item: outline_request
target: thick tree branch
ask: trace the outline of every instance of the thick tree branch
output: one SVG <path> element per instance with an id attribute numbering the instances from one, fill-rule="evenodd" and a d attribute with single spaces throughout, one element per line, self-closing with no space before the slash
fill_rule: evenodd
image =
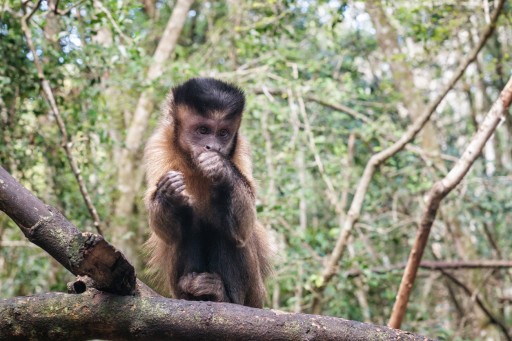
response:
<path id="1" fill-rule="evenodd" d="M 94 280 L 98 289 L 120 294 L 132 294 L 136 292 L 136 280 L 134 268 L 118 250 L 104 240 L 102 236 L 96 235 L 88 232 L 82 233 L 53 207 L 47 206 L 33 195 L 0 166 L 0 210 L 4 212 L 17 224 L 28 239 L 45 250 L 68 270 L 76 275 L 87 275 Z"/>
<path id="2" fill-rule="evenodd" d="M 0 300 L 0 334 L 2 339 L 17 340 L 25 340 L 32 338 L 43 340 L 77 340 L 100 339 L 146 340 L 297 340 L 352 340 L 428 340 L 428 338 L 382 326 L 368 324 L 331 317 L 286 313 L 278 311 L 257 309 L 226 303 L 200 302 L 167 299 L 162 297 L 117 296 L 99 292 L 93 289 L 79 295 L 73 294 L 52 293 L 28 297 L 22 297 Z"/>
<path id="3" fill-rule="evenodd" d="M 419 228 L 408 261 L 397 296 L 390 320 L 388 325 L 394 328 L 399 328 L 405 314 L 407 305 L 413 286 L 421 259 L 428 240 L 429 233 L 436 216 L 441 200 L 457 186 L 469 170 L 472 165 L 481 152 L 485 144 L 494 132 L 500 122 L 504 120 L 508 111 L 512 98 L 512 76 L 495 103 L 481 124 L 479 129 L 472 139 L 459 160 L 445 177 L 434 184 L 431 190 L 419 224 Z"/>
<path id="4" fill-rule="evenodd" d="M 354 225 L 358 220 L 362 209 L 362 205 L 368 189 L 371 180 L 376 170 L 380 165 L 403 149 L 407 144 L 411 142 L 429 119 L 438 106 L 462 75 L 471 62 L 474 61 L 478 54 L 494 31 L 497 19 L 503 7 L 504 0 L 500 0 L 497 4 L 489 25 L 485 27 L 480 36 L 479 42 L 459 65 L 452 77 L 437 96 L 427 105 L 421 114 L 411 125 L 398 141 L 387 148 L 373 155 L 369 160 L 366 166 L 356 189 L 351 205 L 335 246 L 321 274 L 322 281 L 320 286 L 314 287 L 313 292 L 312 309 L 313 313 L 320 313 L 321 309 L 321 295 L 325 289 L 328 282 L 333 278 L 337 271 L 337 264 L 342 257 Z"/>
<path id="5" fill-rule="evenodd" d="M 166 299 L 156 294 L 139 281 L 135 282 L 134 270 L 121 253 L 99 236 L 88 233 L 81 233 L 56 210 L 44 204 L 0 167 L 0 208 L 18 224 L 27 238 L 44 249 L 69 270 L 80 277 L 67 286 L 72 294 L 53 293 L 29 297 L 22 297 L 0 300 L 0 339 L 17 340 L 33 339 L 52 340 L 122 339 L 133 340 L 289 340 L 307 339 L 324 340 L 428 340 L 423 337 L 399 330 L 335 318 L 257 309 L 226 303 L 196 302 Z M 111 296 L 108 292 L 119 294 Z"/>

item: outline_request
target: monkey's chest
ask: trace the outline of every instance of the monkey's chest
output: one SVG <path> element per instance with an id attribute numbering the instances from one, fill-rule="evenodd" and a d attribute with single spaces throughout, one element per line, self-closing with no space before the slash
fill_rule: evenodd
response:
<path id="1" fill-rule="evenodd" d="M 201 272 L 210 271 L 214 268 L 218 270 L 226 266 L 225 262 L 232 257 L 236 257 L 236 245 L 226 237 L 226 235 L 207 222 L 196 226 L 194 228 L 183 234 L 181 242 L 181 248 L 182 252 L 186 253 L 185 258 L 190 260 L 194 268 L 190 271 Z"/>
<path id="2" fill-rule="evenodd" d="M 186 191 L 190 196 L 195 210 L 195 214 L 199 216 L 202 219 L 208 217 L 213 208 L 213 204 L 211 195 L 212 189 L 212 184 L 208 181 L 206 179 L 202 179 L 197 176 L 192 176 L 194 177 L 185 178 Z"/>

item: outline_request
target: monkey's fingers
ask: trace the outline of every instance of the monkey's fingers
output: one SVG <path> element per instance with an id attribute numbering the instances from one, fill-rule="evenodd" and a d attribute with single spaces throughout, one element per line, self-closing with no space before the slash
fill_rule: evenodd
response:
<path id="1" fill-rule="evenodd" d="M 178 171 L 171 171 L 167 173 L 168 178 L 172 180 L 180 180 L 180 178 L 183 182 L 184 177 L 182 173 Z"/>
<path id="2" fill-rule="evenodd" d="M 200 155 L 198 159 L 199 163 L 199 167 L 206 176 L 211 178 L 215 180 L 220 180 L 228 175 L 229 170 L 225 162 L 225 159 L 217 153 L 213 152 L 207 152 Z"/>
<path id="3" fill-rule="evenodd" d="M 185 184 L 183 183 L 178 186 L 179 187 L 174 187 L 174 193 L 180 194 L 184 192 L 185 188 Z M 173 184 L 173 186 L 175 185 L 177 184 Z"/>
<path id="4" fill-rule="evenodd" d="M 200 164 L 211 163 L 222 163 L 225 159 L 222 155 L 217 152 L 213 151 L 205 151 L 199 155 L 197 159 Z"/>
<path id="5" fill-rule="evenodd" d="M 184 178 L 182 173 L 178 171 L 169 171 L 169 172 L 162 176 L 159 180 L 157 184 L 157 189 L 159 188 L 169 181 L 175 182 L 176 181 L 180 179 L 183 181 Z"/>

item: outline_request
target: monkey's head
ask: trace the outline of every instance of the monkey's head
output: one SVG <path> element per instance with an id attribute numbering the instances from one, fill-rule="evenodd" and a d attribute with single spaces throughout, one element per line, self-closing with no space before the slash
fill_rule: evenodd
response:
<path id="1" fill-rule="evenodd" d="M 236 86 L 211 78 L 194 78 L 172 89 L 171 114 L 173 118 L 175 129 L 175 141 L 186 156 L 193 159 L 206 150 L 213 150 L 227 157 L 231 157 L 236 146 L 237 136 L 240 125 L 245 104 L 245 97 L 243 91 Z"/>

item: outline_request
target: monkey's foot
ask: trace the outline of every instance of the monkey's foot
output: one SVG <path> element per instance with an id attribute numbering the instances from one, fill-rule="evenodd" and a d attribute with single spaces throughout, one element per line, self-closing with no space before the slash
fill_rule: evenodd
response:
<path id="1" fill-rule="evenodd" d="M 226 301 L 223 282 L 219 275 L 215 273 L 198 273 L 192 272 L 181 277 L 178 284 L 182 292 L 186 295 L 188 299 L 195 300 L 203 300 L 219 302 Z"/>

